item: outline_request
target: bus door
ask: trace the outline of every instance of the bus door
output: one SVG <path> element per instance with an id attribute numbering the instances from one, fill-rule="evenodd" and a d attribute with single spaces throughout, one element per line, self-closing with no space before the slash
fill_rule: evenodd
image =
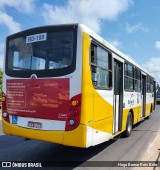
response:
<path id="1" fill-rule="evenodd" d="M 122 122 L 123 106 L 123 63 L 119 62 L 118 60 L 114 60 L 114 117 L 113 124 L 114 122 L 113 128 L 113 132 L 115 133 L 121 130 L 122 126 Z"/>
<path id="2" fill-rule="evenodd" d="M 146 107 L 146 76 L 142 74 L 142 112 L 141 117 L 145 117 Z"/>

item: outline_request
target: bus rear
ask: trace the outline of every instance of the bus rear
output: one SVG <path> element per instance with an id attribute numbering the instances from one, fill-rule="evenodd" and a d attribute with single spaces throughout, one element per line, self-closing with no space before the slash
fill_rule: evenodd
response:
<path id="1" fill-rule="evenodd" d="M 4 133 L 11 135 L 21 136 L 26 138 L 42 140 L 61 144 L 81 147 L 85 147 L 85 132 L 85 126 L 80 123 L 81 111 L 81 66 L 82 63 L 81 52 L 77 47 L 77 40 L 80 35 L 78 32 L 78 25 L 64 25 L 60 26 L 52 26 L 36 28 L 21 32 L 7 37 L 6 44 L 5 66 L 3 82 L 2 113 L 2 124 Z"/>

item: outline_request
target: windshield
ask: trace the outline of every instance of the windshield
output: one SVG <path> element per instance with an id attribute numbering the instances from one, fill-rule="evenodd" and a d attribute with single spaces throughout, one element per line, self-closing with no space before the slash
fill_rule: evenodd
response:
<path id="1" fill-rule="evenodd" d="M 74 33 L 72 30 L 60 31 L 56 31 L 48 32 L 43 30 L 43 33 L 42 31 L 35 34 L 31 33 L 32 34 L 22 34 L 22 36 L 17 36 L 13 38 L 9 38 L 7 46 L 7 57 L 6 61 L 7 72 L 13 75 L 11 72 L 17 73 L 24 72 L 22 73 L 30 72 L 29 75 L 34 74 L 38 74 L 40 78 L 41 77 L 44 77 L 43 71 L 49 71 L 53 73 L 54 70 L 59 72 L 58 76 L 64 74 L 64 70 L 73 66 L 74 44 Z M 63 72 L 63 73 L 60 73 L 60 69 Z M 14 75 L 16 77 L 17 74 Z"/>

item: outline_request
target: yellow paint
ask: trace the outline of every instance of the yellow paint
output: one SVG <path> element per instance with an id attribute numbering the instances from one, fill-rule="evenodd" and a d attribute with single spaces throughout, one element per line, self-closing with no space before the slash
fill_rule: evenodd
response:
<path id="1" fill-rule="evenodd" d="M 133 124 L 136 124 L 138 121 L 140 110 L 139 106 L 137 107 L 135 107 L 132 109 L 134 114 L 133 113 L 134 117 L 133 120 L 134 120 Z"/>
<path id="2" fill-rule="evenodd" d="M 10 128 L 9 123 L 4 120 L 3 115 L 2 118 L 2 128 L 4 133 L 6 134 L 10 134 Z"/>
<path id="3" fill-rule="evenodd" d="M 86 146 L 86 126 L 84 125 L 79 125 L 78 128 L 75 129 L 70 131 L 65 131 L 64 134 L 63 144 L 69 146 L 83 147 L 84 149 Z"/>
<path id="4" fill-rule="evenodd" d="M 107 132 L 112 134 L 113 117 L 113 106 L 111 105 L 107 102 L 98 94 L 96 90 L 94 90 L 94 107 L 93 105 L 94 109 L 94 121 L 95 123 L 93 125 L 94 128 L 102 131 Z"/>
<path id="5" fill-rule="evenodd" d="M 130 109 L 124 109 L 123 112 L 122 126 L 122 133 L 126 128 L 126 123 L 128 115 Z"/>
<path id="6" fill-rule="evenodd" d="M 96 129 L 99 130 L 110 133 L 112 133 L 113 110 L 113 106 L 112 106 L 105 101 L 96 91 L 93 86 L 92 81 L 91 70 L 89 56 L 90 58 L 90 46 L 91 42 L 90 41 L 90 37 L 87 33 L 83 33 L 83 37 L 82 57 L 82 98 L 81 117 L 81 123 Z"/>
<path id="7" fill-rule="evenodd" d="M 31 129 L 25 128 L 11 124 L 7 122 L 3 119 L 2 120 L 3 125 L 4 133 L 11 135 L 20 136 L 26 138 L 35 139 L 45 141 L 52 142 L 60 144 L 62 144 L 63 139 L 63 135 L 64 131 L 47 131 Z"/>
<path id="8" fill-rule="evenodd" d="M 113 106 L 110 104 L 100 96 L 100 95 L 95 89 L 94 91 L 94 121 L 98 121 L 102 119 L 109 118 L 107 117 L 112 117 L 113 120 Z"/>
<path id="9" fill-rule="evenodd" d="M 71 131 L 47 131 L 31 129 L 25 128 L 11 124 L 2 119 L 3 128 L 4 132 L 5 133 L 9 135 L 13 135 L 22 137 L 26 138 L 39 140 L 56 143 L 58 144 L 62 144 L 71 146 L 84 147 L 86 146 L 86 126 L 84 125 L 79 125 L 78 128 L 75 129 Z"/>
<path id="10" fill-rule="evenodd" d="M 93 91 L 94 91 L 91 78 L 91 71 L 89 58 L 90 54 L 90 37 L 87 33 L 83 33 L 82 36 L 82 45 L 83 43 L 82 50 L 82 97 L 81 114 L 81 121 L 80 119 L 81 124 L 86 124 L 84 125 L 88 126 L 92 127 L 93 117 Z"/>
<path id="11" fill-rule="evenodd" d="M 146 117 L 150 115 L 151 111 L 151 103 L 147 104 L 146 105 Z"/>
<path id="12" fill-rule="evenodd" d="M 93 122 L 93 128 L 98 130 L 112 134 L 112 124 L 113 118 L 112 117 L 108 117 L 108 118 L 103 119 L 99 121 Z"/>
<path id="13" fill-rule="evenodd" d="M 139 106 L 139 110 L 138 121 L 139 123 L 141 121 L 141 117 L 142 111 L 142 106 Z"/>

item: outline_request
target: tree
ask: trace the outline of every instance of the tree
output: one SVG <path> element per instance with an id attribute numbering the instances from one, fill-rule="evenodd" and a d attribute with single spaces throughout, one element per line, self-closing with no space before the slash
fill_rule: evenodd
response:
<path id="1" fill-rule="evenodd" d="M 2 81 L 3 73 L 2 69 L 0 69 L 0 98 L 2 98 Z"/>

